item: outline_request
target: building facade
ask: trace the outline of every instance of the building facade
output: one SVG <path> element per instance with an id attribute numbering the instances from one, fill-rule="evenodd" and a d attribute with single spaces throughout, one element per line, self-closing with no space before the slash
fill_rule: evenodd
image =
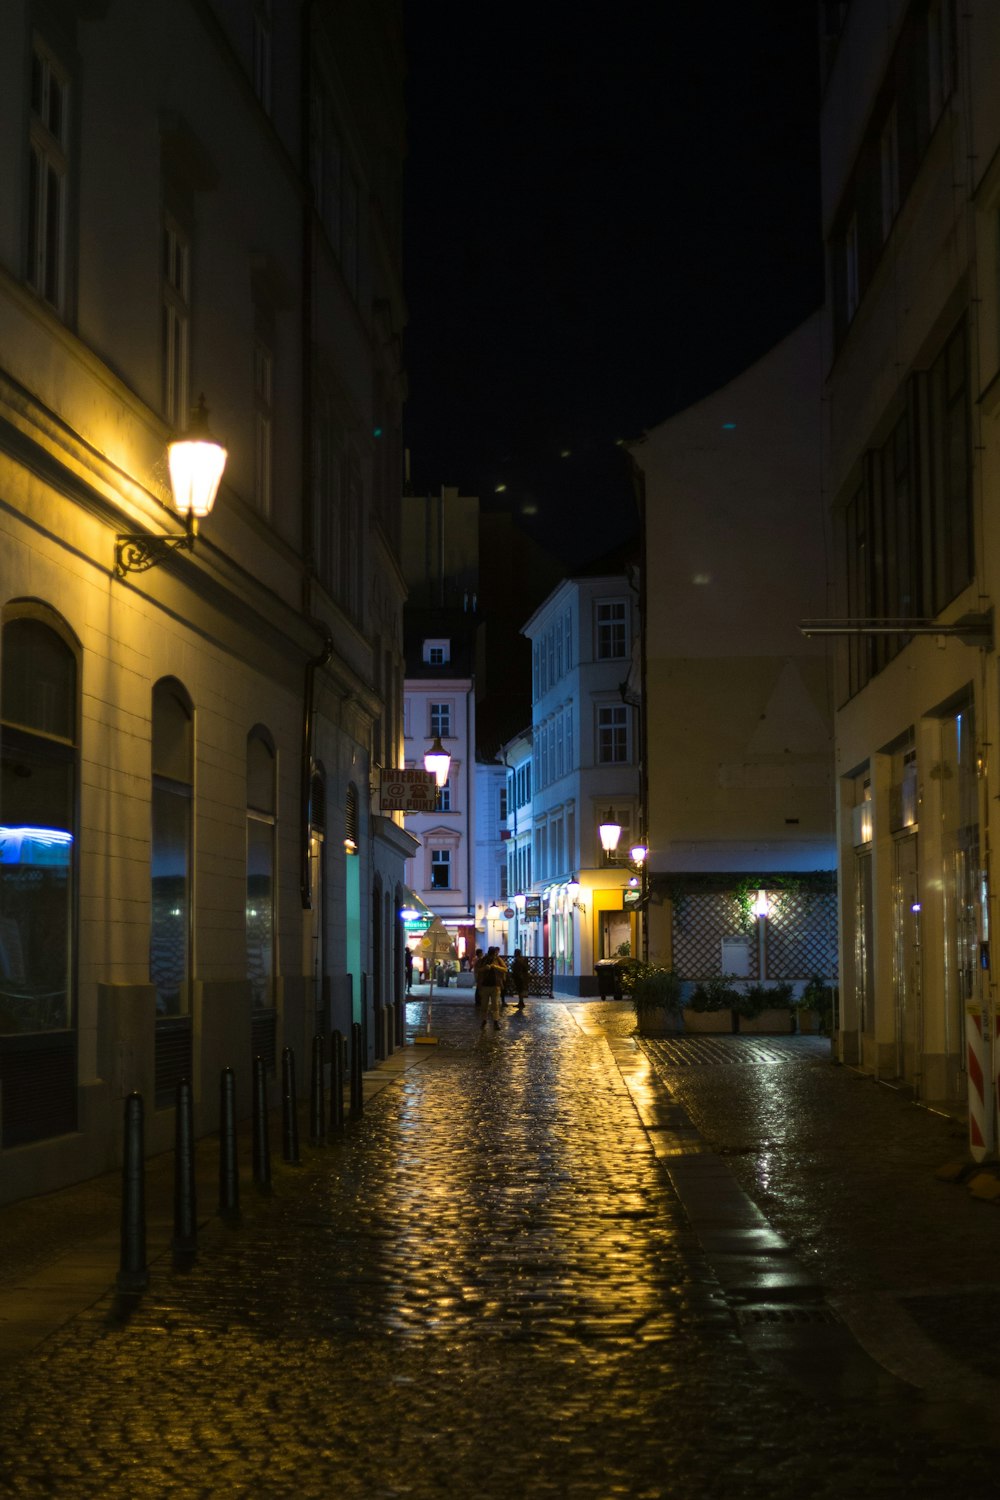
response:
<path id="1" fill-rule="evenodd" d="M 996 775 L 990 752 L 999 732 L 992 606 L 1000 548 L 996 505 L 1000 401 L 1000 117 L 1000 12 L 987 0 L 956 6 L 952 0 L 895 1 L 883 7 L 852 5 L 829 18 L 822 122 L 823 210 L 828 263 L 826 476 L 837 548 L 837 612 L 853 631 L 836 637 L 838 828 L 841 871 L 842 1055 L 879 1076 L 901 1080 L 925 1099 L 953 1101 L 967 1095 L 969 1047 L 988 1044 L 971 1069 L 987 1078 L 976 1131 L 992 1132 L 990 1034 L 997 997 L 990 942 L 995 906 Z"/>
<path id="2" fill-rule="evenodd" d="M 407 659 L 404 700 L 404 751 L 407 767 L 421 769 L 425 753 L 437 740 L 450 757 L 447 781 L 438 791 L 435 810 L 408 814 L 406 823 L 408 834 L 420 844 L 406 864 L 406 884 L 438 918 L 452 937 L 459 960 L 472 954 L 476 945 L 476 765 L 475 754 L 476 711 L 473 665 L 475 617 L 462 611 L 407 609 Z"/>
<path id="3" fill-rule="evenodd" d="M 0 174 L 0 715 L 3 739 L 0 832 L 0 1199 L 45 1190 L 108 1168 L 118 1155 L 122 1096 L 143 1093 L 149 1150 L 171 1143 L 175 1083 L 191 1080 L 198 1131 L 216 1129 L 219 1070 L 234 1067 L 241 1109 L 249 1108 L 251 1057 L 304 1046 L 314 1029 L 362 1021 L 374 1051 L 403 969 L 397 911 L 409 836 L 370 802 L 374 767 L 401 763 L 403 662 L 399 495 L 401 372 L 400 177 L 404 150 L 400 21 L 392 0 L 289 8 L 180 0 L 166 8 L 119 0 L 85 6 L 12 0 L 0 14 Z M 228 459 L 215 507 L 193 540 L 175 515 L 165 449 L 203 392 Z"/>
<path id="4" fill-rule="evenodd" d="M 644 499 L 643 684 L 648 860 L 647 940 L 650 957 L 673 968 L 685 982 L 725 973 L 781 982 L 836 977 L 832 708 L 826 644 L 803 638 L 799 623 L 828 609 L 825 527 L 820 485 L 822 318 L 817 314 L 731 383 L 652 430 L 631 449 Z"/>
<path id="5" fill-rule="evenodd" d="M 520 819 L 525 805 L 516 775 L 529 782 L 530 818 L 517 833 L 508 868 L 508 885 L 518 913 L 520 896 L 531 899 L 523 920 L 524 951 L 551 960 L 554 982 L 563 992 L 596 993 L 595 960 L 613 955 L 626 942 L 636 951 L 636 917 L 624 904 L 629 872 L 624 865 L 604 858 L 598 827 L 610 808 L 620 826 L 623 850 L 638 834 L 642 821 L 639 719 L 632 650 L 638 645 L 639 615 L 636 571 L 622 561 L 617 569 L 598 563 L 594 572 L 567 579 L 552 591 L 522 628 L 532 646 L 532 708 L 530 780 L 525 761 L 526 737 L 511 741 L 512 775 L 508 782 L 508 827 L 512 797 Z M 524 846 L 530 826 L 530 856 Z"/>

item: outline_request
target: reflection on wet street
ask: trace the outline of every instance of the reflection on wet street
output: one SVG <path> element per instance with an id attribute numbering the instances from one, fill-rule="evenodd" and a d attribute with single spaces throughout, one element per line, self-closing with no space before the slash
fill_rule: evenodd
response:
<path id="1" fill-rule="evenodd" d="M 744 1316 L 671 1182 L 669 1153 L 650 1144 L 657 1130 L 675 1154 L 704 1151 L 656 1075 L 693 1079 L 689 1103 L 705 1131 L 712 1104 L 701 1075 L 745 1083 L 743 1129 L 724 1163 L 752 1144 L 752 1171 L 769 1179 L 794 1133 L 782 1093 L 826 1065 L 808 1054 L 724 1066 L 643 1056 L 629 1039 L 630 1017 L 624 1007 L 536 1003 L 484 1034 L 470 1002 L 435 1003 L 430 1020 L 436 1042 L 334 1143 L 277 1172 L 273 1196 L 248 1200 L 238 1229 L 212 1224 L 195 1267 L 183 1276 L 157 1263 L 148 1294 L 124 1325 L 102 1301 L 28 1357 L 0 1400 L 0 1444 L 8 1460 L 2 1493 L 75 1495 L 486 1496 L 670 1497 L 912 1495 L 978 1494 L 990 1471 L 981 1454 L 934 1442 L 888 1412 L 884 1419 L 782 1376 L 742 1335 Z M 427 1031 L 426 1006 L 409 1006 L 409 1029 Z M 727 1169 L 713 1157 L 707 1166 L 721 1187 Z M 769 1230 L 762 1221 L 754 1244 L 766 1249 Z"/>

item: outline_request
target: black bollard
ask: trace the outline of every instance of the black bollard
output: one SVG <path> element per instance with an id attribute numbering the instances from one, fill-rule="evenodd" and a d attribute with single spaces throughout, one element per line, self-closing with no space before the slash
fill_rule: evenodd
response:
<path id="1" fill-rule="evenodd" d="M 265 1061 L 260 1055 L 254 1058 L 253 1077 L 253 1181 L 261 1192 L 269 1192 L 271 1188 L 271 1170 L 267 1089 L 267 1070 Z"/>
<path id="2" fill-rule="evenodd" d="M 399 998 L 395 1003 L 395 1038 L 397 1047 L 402 1048 L 405 1043 L 405 998 Z"/>
<path id="3" fill-rule="evenodd" d="M 355 1021 L 352 1025 L 351 1038 L 350 1108 L 351 1118 L 359 1118 L 363 1112 L 363 1032 L 361 1023 Z"/>
<path id="4" fill-rule="evenodd" d="M 187 1078 L 177 1082 L 175 1098 L 174 1226 L 172 1249 L 175 1255 L 193 1255 L 197 1249 L 197 1211 L 192 1087 Z"/>
<path id="5" fill-rule="evenodd" d="M 219 1169 L 219 1210 L 222 1217 L 231 1220 L 239 1218 L 239 1184 L 236 1119 L 235 1073 L 228 1067 L 222 1070 L 220 1081 L 220 1146 Z"/>
<path id="6" fill-rule="evenodd" d="M 339 1131 L 344 1126 L 344 1102 L 343 1098 L 344 1080 L 344 1039 L 342 1033 L 335 1029 L 331 1036 L 330 1120 L 330 1132 Z"/>
<path id="7" fill-rule="evenodd" d="M 145 1291 L 148 1285 L 148 1274 L 146 1260 L 145 1194 L 144 1189 L 144 1140 L 143 1099 L 139 1093 L 134 1092 L 125 1100 L 124 1123 L 120 1265 L 116 1283 L 118 1293 L 135 1294 Z"/>
<path id="8" fill-rule="evenodd" d="M 321 1146 L 325 1143 L 325 1108 L 323 1075 L 324 1063 L 324 1037 L 318 1033 L 313 1037 L 312 1052 L 312 1066 L 310 1104 L 310 1145 Z"/>
<path id="9" fill-rule="evenodd" d="M 284 1047 L 282 1054 L 282 1080 L 283 1159 L 287 1164 L 296 1165 L 300 1163 L 299 1151 L 294 1052 L 288 1047 Z"/>

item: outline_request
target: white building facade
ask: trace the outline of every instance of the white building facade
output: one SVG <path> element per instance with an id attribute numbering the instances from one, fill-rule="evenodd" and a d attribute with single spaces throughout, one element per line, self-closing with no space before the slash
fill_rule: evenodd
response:
<path id="1" fill-rule="evenodd" d="M 406 884 L 443 923 L 453 938 L 459 960 L 472 955 L 476 944 L 476 819 L 475 700 L 470 621 L 459 612 L 434 611 L 408 614 L 407 668 L 404 689 L 404 747 L 407 767 L 421 769 L 427 749 L 438 739 L 451 758 L 447 782 L 439 791 L 435 811 L 407 814 L 406 829 L 420 846 L 406 864 Z"/>
<path id="2" fill-rule="evenodd" d="M 595 960 L 614 955 L 623 943 L 636 944 L 636 920 L 624 907 L 628 870 L 604 858 L 597 829 L 610 808 L 622 830 L 621 845 L 626 848 L 641 827 L 640 750 L 632 655 L 639 624 L 636 580 L 623 564 L 621 570 L 568 579 L 556 588 L 522 628 L 532 644 L 532 683 L 530 864 L 525 861 L 523 835 L 517 837 L 523 863 L 508 878 L 521 879 L 528 868 L 531 889 L 514 889 L 512 897 L 535 898 L 525 918 L 525 950 L 552 961 L 555 985 L 565 992 L 596 993 Z"/>

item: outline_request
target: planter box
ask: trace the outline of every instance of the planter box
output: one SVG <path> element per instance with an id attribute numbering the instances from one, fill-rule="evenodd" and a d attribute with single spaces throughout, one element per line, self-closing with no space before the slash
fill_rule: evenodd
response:
<path id="1" fill-rule="evenodd" d="M 780 1008 L 764 1009 L 758 1016 L 749 1019 L 740 1016 L 739 1029 L 741 1033 L 754 1035 L 767 1034 L 791 1034 L 795 1028 L 791 1010 L 788 1006 Z"/>
<path id="2" fill-rule="evenodd" d="M 680 1011 L 663 1007 L 641 1013 L 637 1018 L 637 1033 L 642 1036 L 652 1037 L 678 1034 L 684 1027 Z"/>
<path id="3" fill-rule="evenodd" d="M 816 1034 L 820 1032 L 820 1015 L 818 1011 L 802 1008 L 798 1008 L 797 1015 L 799 1032 L 805 1034 Z"/>
<path id="4" fill-rule="evenodd" d="M 710 1011 L 697 1011 L 687 1007 L 683 1010 L 683 1030 L 694 1033 L 733 1033 L 733 1012 L 729 1009 Z"/>

